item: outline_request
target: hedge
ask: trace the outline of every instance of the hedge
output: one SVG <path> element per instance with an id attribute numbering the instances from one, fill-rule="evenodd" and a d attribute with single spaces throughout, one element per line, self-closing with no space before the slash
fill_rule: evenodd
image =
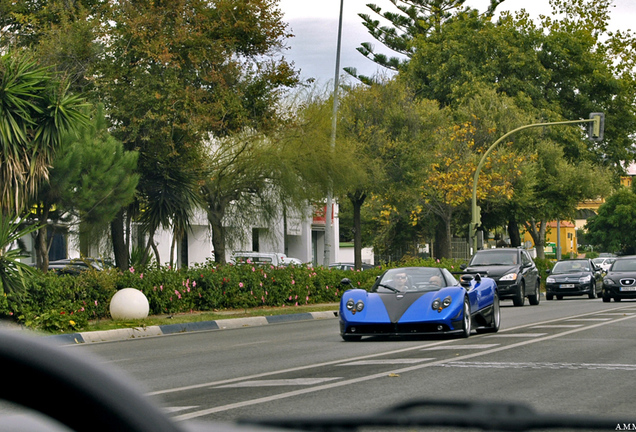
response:
<path id="1" fill-rule="evenodd" d="M 28 281 L 25 294 L 0 297 L 0 318 L 8 319 L 34 329 L 58 332 L 79 331 L 86 328 L 90 320 L 109 318 L 109 301 L 118 290 L 129 287 L 141 290 L 148 298 L 151 315 L 170 314 L 195 311 L 212 311 L 264 307 L 294 307 L 302 305 L 338 302 L 344 289 L 339 282 L 345 277 L 349 278 L 354 286 L 369 289 L 377 276 L 387 268 L 398 266 L 431 266 L 444 267 L 453 272 L 460 272 L 459 265 L 465 261 L 422 259 L 412 259 L 363 271 L 340 270 L 302 266 L 278 267 L 249 265 L 217 265 L 213 262 L 182 269 L 161 268 L 157 269 L 139 269 L 131 268 L 124 272 L 113 269 L 102 271 L 90 270 L 76 276 L 48 274 L 41 273 Z"/>

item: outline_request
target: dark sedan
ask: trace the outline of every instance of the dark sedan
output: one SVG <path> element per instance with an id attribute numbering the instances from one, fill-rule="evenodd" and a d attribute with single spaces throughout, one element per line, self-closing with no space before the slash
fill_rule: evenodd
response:
<path id="1" fill-rule="evenodd" d="M 562 300 L 564 296 L 574 296 L 587 295 L 591 299 L 597 298 L 602 289 L 602 269 L 596 266 L 591 259 L 574 259 L 568 260 L 558 261 L 551 270 L 548 271 L 549 275 L 546 279 L 546 299 L 551 301 L 555 295 L 558 300 Z"/>
<path id="2" fill-rule="evenodd" d="M 602 296 L 603 302 L 608 302 L 613 298 L 616 302 L 625 299 L 636 299 L 636 256 L 618 257 L 610 268 L 603 281 L 603 285 Z"/>

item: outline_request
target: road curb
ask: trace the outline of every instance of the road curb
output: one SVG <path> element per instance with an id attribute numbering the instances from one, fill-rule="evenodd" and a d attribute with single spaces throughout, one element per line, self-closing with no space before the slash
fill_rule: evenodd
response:
<path id="1" fill-rule="evenodd" d="M 333 319 L 337 317 L 338 311 L 322 311 L 283 315 L 264 316 L 245 318 L 233 318 L 210 321 L 205 321 L 177 324 L 173 324 L 102 331 L 82 332 L 49 336 L 48 338 L 60 344 L 76 344 L 106 342 L 166 335 L 203 331 L 233 329 L 260 326 L 271 324 L 302 321 L 318 319 Z"/>

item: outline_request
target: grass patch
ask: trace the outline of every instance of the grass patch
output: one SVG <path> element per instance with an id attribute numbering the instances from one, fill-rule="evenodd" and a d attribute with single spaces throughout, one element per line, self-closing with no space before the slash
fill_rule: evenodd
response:
<path id="1" fill-rule="evenodd" d="M 88 327 L 82 331 L 101 331 L 127 328 L 142 327 L 208 321 L 212 321 L 224 319 L 281 315 L 323 311 L 333 311 L 338 309 L 338 303 L 330 303 L 332 304 L 311 305 L 288 307 L 266 307 L 208 312 L 177 313 L 170 315 L 160 315 L 150 316 L 146 319 L 134 320 L 122 320 L 102 319 L 89 322 Z"/>

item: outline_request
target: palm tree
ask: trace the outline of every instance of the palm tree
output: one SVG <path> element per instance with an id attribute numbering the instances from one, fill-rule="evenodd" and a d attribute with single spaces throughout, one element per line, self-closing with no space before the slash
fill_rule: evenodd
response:
<path id="1" fill-rule="evenodd" d="M 83 104 L 79 97 L 67 93 L 67 85 L 59 80 L 46 68 L 40 67 L 33 58 L 20 52 L 10 51 L 0 57 L 0 212 L 17 214 L 27 206 L 29 200 L 34 194 L 40 182 L 48 177 L 48 169 L 63 134 L 68 131 L 72 131 L 79 125 L 88 120 L 79 110 Z"/>
<path id="2" fill-rule="evenodd" d="M 0 295 L 4 294 L 19 293 L 24 291 L 25 285 L 24 283 L 25 277 L 33 273 L 34 269 L 18 260 L 24 257 L 23 252 L 19 246 L 19 240 L 33 231 L 38 228 L 36 226 L 23 224 L 21 219 L 16 217 L 5 217 L 0 211 Z"/>

